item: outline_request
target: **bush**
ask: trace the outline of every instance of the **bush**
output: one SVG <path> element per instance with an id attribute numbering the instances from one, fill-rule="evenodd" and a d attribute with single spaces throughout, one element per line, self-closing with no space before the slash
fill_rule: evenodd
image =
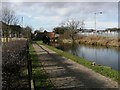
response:
<path id="1" fill-rule="evenodd" d="M 25 88 L 27 89 L 28 85 L 27 87 L 28 83 L 27 85 L 27 80 L 23 79 L 22 75 L 21 74 L 23 68 L 27 66 L 27 55 L 28 45 L 26 41 L 24 40 L 18 40 L 20 41 L 15 41 L 9 42 L 4 44 L 2 48 L 2 90 L 22 90 L 20 89 Z"/>

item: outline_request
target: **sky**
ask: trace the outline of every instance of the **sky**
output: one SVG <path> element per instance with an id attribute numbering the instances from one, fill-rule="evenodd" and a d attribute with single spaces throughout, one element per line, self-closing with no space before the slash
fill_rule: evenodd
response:
<path id="1" fill-rule="evenodd" d="M 16 14 L 19 19 L 19 23 L 22 27 L 22 16 L 23 18 L 23 27 L 30 26 L 35 30 L 40 30 L 38 29 L 43 28 L 48 31 L 52 31 L 54 27 L 58 27 L 62 21 L 64 21 L 67 19 L 83 20 L 84 20 L 85 26 L 84 28 L 91 29 L 95 29 L 95 13 L 97 13 L 96 16 L 96 28 L 99 30 L 103 30 L 107 28 L 111 28 L 118 27 L 118 4 L 117 0 L 109 0 L 109 2 L 101 0 L 101 1 L 96 0 L 92 0 L 92 2 L 90 2 L 87 0 L 83 2 L 79 2 L 78 0 L 74 0 L 74 3 L 73 0 L 68 2 L 68 0 L 59 2 L 54 0 L 51 0 L 51 2 L 47 0 L 43 1 L 45 2 L 39 0 L 39 1 L 34 0 L 33 2 L 32 0 L 30 1 L 24 0 L 24 2 L 21 0 L 3 0 L 2 3 L 2 8 L 10 6 L 8 7 L 13 10 L 14 10 Z M 102 14 L 98 13 L 101 12 L 102 12 Z"/>

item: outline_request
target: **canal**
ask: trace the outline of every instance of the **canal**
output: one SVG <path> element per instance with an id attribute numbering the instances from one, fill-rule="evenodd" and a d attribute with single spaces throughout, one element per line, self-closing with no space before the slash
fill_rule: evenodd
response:
<path id="1" fill-rule="evenodd" d="M 110 67 L 115 70 L 119 70 L 120 71 L 118 67 L 120 63 L 119 64 L 119 60 L 118 56 L 120 55 L 120 49 L 116 48 L 101 47 L 95 46 L 76 44 L 57 44 L 56 47 L 57 48 L 69 53 L 79 57 L 81 57 L 90 61 L 97 63 L 97 64 Z"/>

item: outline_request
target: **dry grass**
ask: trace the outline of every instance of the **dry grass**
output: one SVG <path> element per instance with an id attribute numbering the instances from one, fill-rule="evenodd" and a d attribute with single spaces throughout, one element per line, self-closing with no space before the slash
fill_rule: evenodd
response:
<path id="1" fill-rule="evenodd" d="M 95 45 L 107 46 L 111 46 L 118 47 L 120 46 L 120 40 L 116 39 L 108 38 L 99 36 L 95 36 L 91 35 L 93 36 L 88 36 L 80 37 L 77 41 L 77 42 L 86 44 Z"/>

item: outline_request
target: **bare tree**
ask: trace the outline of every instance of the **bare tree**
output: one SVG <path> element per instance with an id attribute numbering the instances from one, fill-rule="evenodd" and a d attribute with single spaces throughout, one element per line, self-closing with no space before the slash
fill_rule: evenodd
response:
<path id="1" fill-rule="evenodd" d="M 84 29 L 85 25 L 85 21 L 83 19 L 80 23 L 80 29 Z"/>
<path id="2" fill-rule="evenodd" d="M 68 27 L 68 34 L 70 34 L 70 38 L 71 37 L 74 42 L 75 40 L 75 35 L 79 32 L 79 28 L 82 28 L 83 30 L 83 28 L 85 24 L 84 25 L 84 20 L 80 21 L 81 20 L 70 19 L 66 19 L 68 20 L 64 21 L 61 23 L 62 27 L 65 26 L 63 27 Z"/>
<path id="3" fill-rule="evenodd" d="M 18 20 L 16 16 L 14 11 L 9 8 L 5 7 L 6 8 L 2 8 L 2 22 L 7 25 L 6 26 L 5 30 L 3 30 L 4 38 L 6 38 L 6 42 L 8 42 L 8 38 L 9 38 L 11 32 L 10 25 L 17 25 L 18 24 Z"/>
<path id="4" fill-rule="evenodd" d="M 3 22 L 8 25 L 14 25 L 18 24 L 18 20 L 16 16 L 14 11 L 6 7 L 2 9 L 2 22 Z"/>

